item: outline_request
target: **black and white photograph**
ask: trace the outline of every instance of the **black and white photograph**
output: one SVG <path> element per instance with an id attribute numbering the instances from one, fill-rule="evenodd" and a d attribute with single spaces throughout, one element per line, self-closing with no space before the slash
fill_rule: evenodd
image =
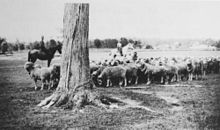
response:
<path id="1" fill-rule="evenodd" d="M 175 130 L 220 130 L 220 0 L 0 0 L 0 7 L 0 126 L 1 130 L 63 129 L 74 130 Z"/>

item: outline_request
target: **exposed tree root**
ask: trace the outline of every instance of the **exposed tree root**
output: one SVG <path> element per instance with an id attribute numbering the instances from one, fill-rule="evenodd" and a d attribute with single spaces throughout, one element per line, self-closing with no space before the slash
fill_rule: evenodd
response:
<path id="1" fill-rule="evenodd" d="M 111 104 L 118 103 L 123 103 L 128 104 L 123 107 L 121 107 L 122 109 L 131 108 L 138 108 L 143 109 L 147 111 L 149 111 L 153 113 L 157 113 L 157 112 L 149 108 L 142 106 L 141 107 L 137 101 L 137 104 L 132 104 L 128 102 L 121 100 L 123 99 L 117 98 L 118 97 L 112 98 L 107 96 L 101 95 L 91 89 L 87 89 L 81 88 L 81 89 L 74 92 L 60 91 L 55 92 L 55 93 L 48 97 L 40 103 L 39 102 L 38 106 L 44 108 L 42 109 L 47 109 L 53 106 L 58 107 L 60 107 L 66 109 L 72 109 L 75 111 L 77 111 L 81 109 L 87 105 L 92 105 L 101 108 L 105 110 L 109 108 L 115 107 L 116 108 L 120 108 L 117 104 L 113 105 Z"/>
<path id="2" fill-rule="evenodd" d="M 71 91 L 61 91 L 57 90 L 55 93 L 48 97 L 40 103 L 37 106 L 47 109 L 53 106 L 57 107 L 61 107 L 65 109 L 71 109 L 75 108 L 76 109 L 80 109 L 84 107 L 86 105 L 93 105 L 99 107 L 103 109 L 107 109 L 111 103 L 113 103 L 120 102 L 115 99 L 101 95 L 91 89 L 80 88 L 79 90 Z"/>
<path id="3" fill-rule="evenodd" d="M 132 104 L 121 99 L 116 97 L 114 98 L 109 97 L 107 96 L 101 95 L 96 91 L 90 87 L 86 87 L 86 86 L 84 83 L 85 86 L 82 86 L 77 89 L 69 90 L 69 92 L 66 88 L 66 90 L 61 87 L 56 90 L 52 95 L 46 98 L 37 105 L 38 106 L 44 109 L 47 109 L 53 106 L 56 107 L 60 107 L 66 109 L 72 109 L 75 111 L 77 111 L 81 109 L 87 105 L 92 105 L 103 109 L 106 110 L 106 109 L 116 107 L 114 108 L 119 108 L 119 106 L 113 103 L 123 103 L 128 104 L 125 106 L 121 108 L 138 108 L 142 109 L 155 113 L 155 111 L 154 111 L 149 108 L 142 106 L 140 106 L 138 102 L 136 104 Z"/>

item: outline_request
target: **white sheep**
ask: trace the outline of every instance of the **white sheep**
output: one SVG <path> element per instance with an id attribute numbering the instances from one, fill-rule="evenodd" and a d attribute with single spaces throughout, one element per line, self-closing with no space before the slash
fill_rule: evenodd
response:
<path id="1" fill-rule="evenodd" d="M 28 72 L 30 76 L 34 81 L 35 85 L 35 90 L 37 90 L 37 86 L 36 84 L 39 79 L 42 83 L 41 88 L 42 91 L 46 85 L 47 84 L 49 84 L 48 89 L 51 89 L 49 88 L 54 87 L 54 83 L 58 81 L 59 83 L 60 70 L 60 66 L 56 65 L 54 65 L 50 67 L 42 67 L 39 65 L 34 65 L 34 63 L 30 62 L 26 62 L 24 66 L 24 67 Z"/>

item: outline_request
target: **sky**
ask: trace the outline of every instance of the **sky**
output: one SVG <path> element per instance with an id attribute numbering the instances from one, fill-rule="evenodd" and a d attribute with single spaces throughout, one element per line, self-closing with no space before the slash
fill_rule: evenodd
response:
<path id="1" fill-rule="evenodd" d="M 215 0 L 211 1 L 205 0 L 90 0 L 92 1 L 86 0 L 0 0 L 0 23 L 0 37 L 5 37 L 9 41 L 15 41 L 16 39 L 27 42 L 31 41 L 40 40 L 41 36 L 44 35 L 46 39 L 54 38 L 58 36 L 62 36 L 63 19 L 64 7 L 64 3 L 69 2 L 86 2 L 90 3 L 89 30 L 89 39 L 100 38 L 100 39 L 109 38 L 118 38 L 122 37 L 137 38 L 164 38 L 162 39 L 179 38 L 183 39 L 207 38 L 220 39 L 220 1 Z"/>

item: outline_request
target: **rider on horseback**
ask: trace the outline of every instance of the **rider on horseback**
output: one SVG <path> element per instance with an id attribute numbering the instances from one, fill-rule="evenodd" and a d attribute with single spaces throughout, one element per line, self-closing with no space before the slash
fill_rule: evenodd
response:
<path id="1" fill-rule="evenodd" d="M 45 47 L 44 40 L 44 36 L 41 37 L 40 46 L 40 50 L 44 52 L 47 52 Z"/>
<path id="2" fill-rule="evenodd" d="M 117 49 L 121 56 L 123 56 L 122 49 L 122 45 L 119 41 L 117 44 Z"/>

